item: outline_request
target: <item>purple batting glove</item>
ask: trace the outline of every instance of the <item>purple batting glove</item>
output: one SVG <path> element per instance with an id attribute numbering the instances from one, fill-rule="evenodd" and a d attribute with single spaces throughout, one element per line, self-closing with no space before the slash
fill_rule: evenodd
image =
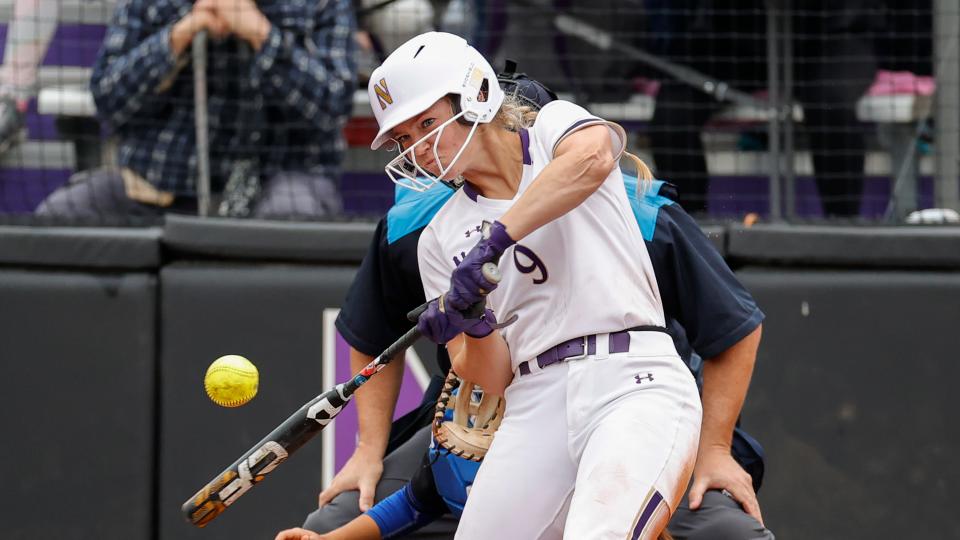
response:
<path id="1" fill-rule="evenodd" d="M 482 269 L 483 265 L 488 262 L 496 262 L 506 249 L 515 244 L 515 240 L 511 238 L 503 224 L 495 220 L 486 230 L 482 238 L 470 252 L 462 260 L 452 274 L 450 290 L 447 294 L 447 304 L 451 307 L 461 311 L 480 301 L 497 287 L 497 283 L 491 283 L 483 276 Z"/>
<path id="2" fill-rule="evenodd" d="M 426 310 L 419 316 L 417 327 L 421 334 L 437 344 L 445 344 L 461 333 L 465 333 L 473 338 L 481 338 L 490 334 L 497 322 L 493 312 L 486 308 L 479 318 L 472 318 L 468 319 L 460 312 L 451 308 L 443 302 L 442 297 L 431 301 Z"/>
<path id="3" fill-rule="evenodd" d="M 494 313 L 491 309 L 486 308 L 479 319 L 472 319 L 465 321 L 468 323 L 474 323 L 469 327 L 464 329 L 464 333 L 469 336 L 475 338 L 482 338 L 488 336 L 494 329 L 497 324 L 497 320 Z"/>

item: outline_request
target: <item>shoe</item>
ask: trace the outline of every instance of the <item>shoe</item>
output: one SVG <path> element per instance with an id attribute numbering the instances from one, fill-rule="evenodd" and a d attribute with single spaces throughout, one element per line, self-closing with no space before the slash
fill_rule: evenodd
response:
<path id="1" fill-rule="evenodd" d="M 25 137 L 24 115 L 17 107 L 17 102 L 12 98 L 8 97 L 4 97 L 0 99 L 0 156 L 21 142 Z"/>

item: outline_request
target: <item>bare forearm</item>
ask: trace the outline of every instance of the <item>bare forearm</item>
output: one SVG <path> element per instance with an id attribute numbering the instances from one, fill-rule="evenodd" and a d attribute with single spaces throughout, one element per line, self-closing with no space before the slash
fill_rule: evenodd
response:
<path id="1" fill-rule="evenodd" d="M 358 446 L 382 458 L 386 449 L 391 424 L 401 383 L 404 366 L 403 352 L 379 373 L 368 381 L 356 392 L 355 397 L 358 414 Z M 350 353 L 351 372 L 355 373 L 371 362 L 373 358 L 351 348 Z"/>
<path id="2" fill-rule="evenodd" d="M 381 537 L 381 533 L 375 521 L 370 516 L 363 514 L 354 519 L 342 527 L 321 537 L 325 540 L 379 540 Z"/>
<path id="3" fill-rule="evenodd" d="M 513 377 L 508 347 L 499 332 L 495 331 L 487 337 L 478 339 L 463 335 L 448 343 L 448 347 L 455 372 L 463 379 L 472 381 L 481 386 L 485 392 L 501 396 Z"/>
<path id="4" fill-rule="evenodd" d="M 703 407 L 703 417 L 700 441 L 701 451 L 712 449 L 721 449 L 728 452 L 732 443 L 732 434 L 746 396 L 750 382 L 763 327 L 759 327 L 753 332 L 719 355 L 704 362 L 702 399 Z"/>
<path id="5" fill-rule="evenodd" d="M 557 148 L 557 157 L 544 168 L 537 178 L 517 201 L 500 219 L 512 239 L 518 241 L 542 226 L 560 217 L 578 206 L 599 188 L 616 164 L 613 158 L 606 126 L 592 126 L 570 136 L 573 140 L 565 141 Z"/>

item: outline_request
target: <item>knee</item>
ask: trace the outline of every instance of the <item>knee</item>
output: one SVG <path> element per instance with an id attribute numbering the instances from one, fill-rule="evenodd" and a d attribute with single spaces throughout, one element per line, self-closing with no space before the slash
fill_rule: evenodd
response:
<path id="1" fill-rule="evenodd" d="M 675 538 L 683 540 L 772 540 L 774 535 L 755 519 L 745 512 L 734 502 L 719 492 L 711 490 L 704 494 L 703 504 L 700 509 L 694 511 L 689 509 L 685 503 L 680 506 L 673 516 L 668 528 Z"/>
<path id="2" fill-rule="evenodd" d="M 69 211 L 73 207 L 66 187 L 60 187 L 51 193 L 41 201 L 34 211 L 36 215 L 47 217 L 71 217 L 73 213 Z"/>
<path id="3" fill-rule="evenodd" d="M 774 540 L 773 534 L 750 516 L 737 509 L 724 512 L 718 512 L 689 535 L 684 537 L 688 540 Z"/>
<path id="4" fill-rule="evenodd" d="M 121 213 L 130 209 L 130 202 L 126 195 L 122 179 L 118 173 L 105 169 L 94 169 L 96 170 L 78 172 L 71 176 L 67 183 L 57 188 L 44 199 L 34 211 L 35 214 L 47 217 L 72 219 L 81 218 L 92 218 Z"/>
<path id="5" fill-rule="evenodd" d="M 258 219 L 307 220 L 327 219 L 340 215 L 343 210 L 342 197 L 334 182 L 327 177 L 301 173 L 282 173 L 270 179 L 265 186 L 264 191 L 254 209 L 253 216 Z"/>
<path id="6" fill-rule="evenodd" d="M 361 514 L 359 507 L 359 494 L 355 491 L 348 491 L 340 494 L 325 506 L 314 511 L 308 515 L 304 523 L 303 528 L 322 534 L 330 532 L 348 523 Z"/>

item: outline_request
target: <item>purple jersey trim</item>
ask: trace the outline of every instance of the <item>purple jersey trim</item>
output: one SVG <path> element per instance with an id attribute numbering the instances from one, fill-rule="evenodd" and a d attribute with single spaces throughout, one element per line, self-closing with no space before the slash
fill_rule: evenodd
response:
<path id="1" fill-rule="evenodd" d="M 524 165 L 532 165 L 532 158 L 529 151 L 529 146 L 530 140 L 528 131 L 524 128 L 521 128 L 520 132 L 519 132 Z M 464 193 L 473 201 L 476 202 L 479 194 L 469 183 L 464 183 L 462 188 Z"/>
<path id="2" fill-rule="evenodd" d="M 521 128 L 520 133 L 521 144 L 523 155 L 523 165 L 532 165 L 532 159 L 529 150 L 529 144 L 530 140 L 528 131 L 524 128 Z"/>
<path id="3" fill-rule="evenodd" d="M 477 202 L 477 198 L 479 194 L 476 190 L 471 184 L 465 182 L 462 187 L 463 192 L 469 197 L 472 201 Z"/>
<path id="4" fill-rule="evenodd" d="M 574 123 L 565 130 L 557 140 L 557 141 L 553 148 L 553 153 L 555 154 L 557 146 L 568 136 L 575 131 L 586 125 L 595 124 L 601 124 L 606 122 L 598 117 L 591 117 L 589 118 L 582 119 Z"/>

